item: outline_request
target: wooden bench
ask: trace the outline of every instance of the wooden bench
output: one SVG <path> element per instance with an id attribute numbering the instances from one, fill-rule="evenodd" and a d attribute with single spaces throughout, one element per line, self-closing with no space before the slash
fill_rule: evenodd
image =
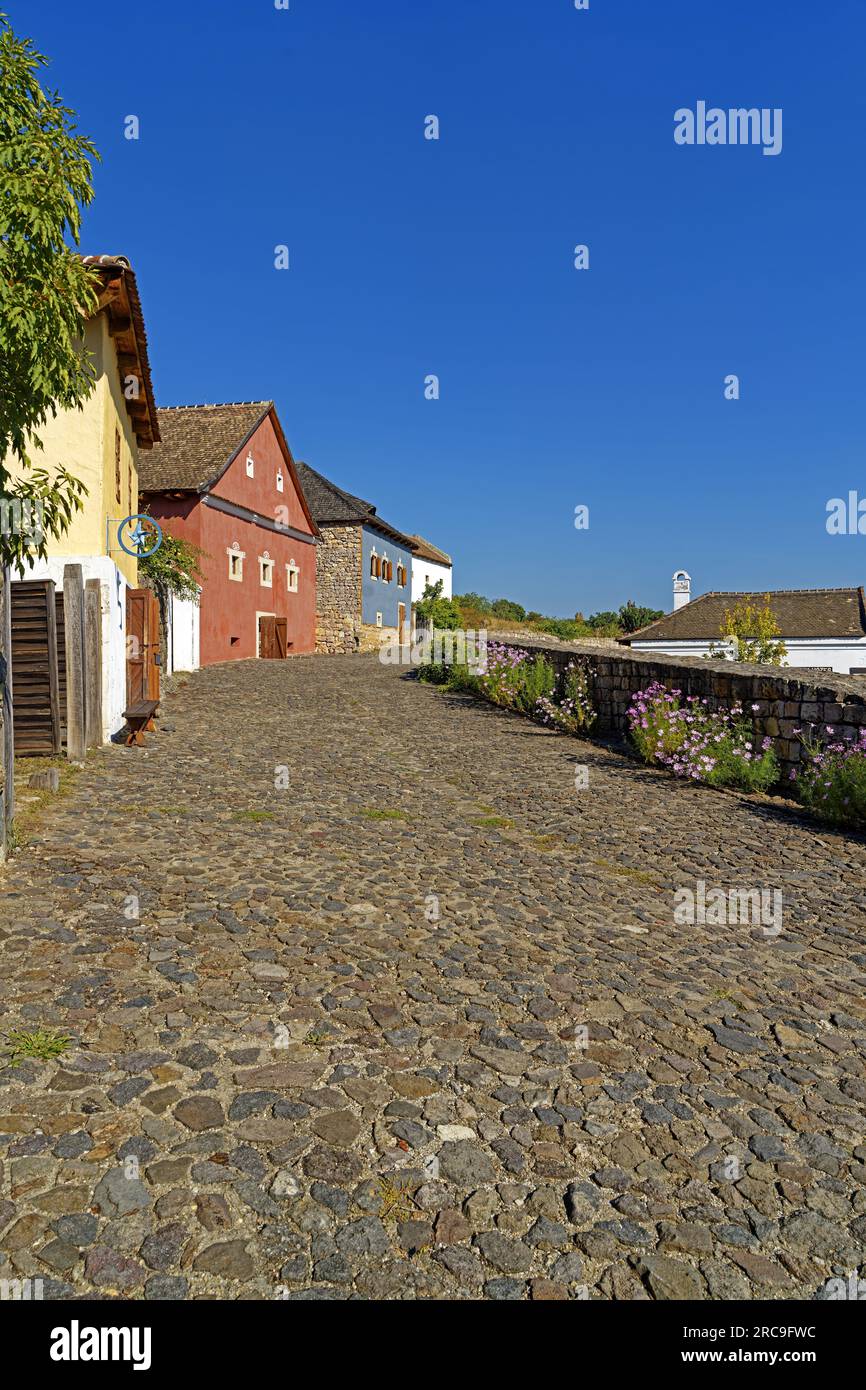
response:
<path id="1" fill-rule="evenodd" d="M 123 712 L 123 717 L 129 726 L 129 731 L 126 741 L 126 746 L 144 746 L 143 731 L 147 728 L 152 728 L 152 722 L 159 705 L 159 700 L 142 700 L 131 706 Z"/>

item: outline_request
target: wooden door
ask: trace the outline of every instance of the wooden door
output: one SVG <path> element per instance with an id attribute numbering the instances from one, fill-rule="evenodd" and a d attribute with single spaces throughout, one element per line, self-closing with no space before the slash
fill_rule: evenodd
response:
<path id="1" fill-rule="evenodd" d="M 284 617 L 279 617 L 275 619 L 275 645 L 276 649 L 274 653 L 275 657 L 285 659 L 287 655 L 287 619 Z"/>
<path id="2" fill-rule="evenodd" d="M 406 639 L 405 632 L 406 607 L 404 603 L 398 603 L 398 640 L 400 645 L 404 644 Z"/>
<path id="3" fill-rule="evenodd" d="M 155 594 L 150 589 L 128 589 L 126 604 L 127 705 L 131 706 L 146 700 L 160 700 L 160 669 L 159 662 L 160 638 L 159 605 Z"/>
<path id="4" fill-rule="evenodd" d="M 271 615 L 261 615 L 259 619 L 259 656 L 263 659 L 273 659 L 276 655 L 276 645 L 277 641 L 276 632 L 276 618 Z"/>

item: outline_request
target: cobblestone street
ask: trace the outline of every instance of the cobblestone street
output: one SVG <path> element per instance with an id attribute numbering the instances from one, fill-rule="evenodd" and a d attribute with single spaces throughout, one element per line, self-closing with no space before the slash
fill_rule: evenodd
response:
<path id="1" fill-rule="evenodd" d="M 44 1296 L 181 1298 L 805 1299 L 866 1262 L 866 846 L 856 837 L 814 827 L 781 806 L 680 784 L 605 747 L 563 737 L 359 656 L 218 665 L 198 672 L 166 699 L 147 749 L 103 749 L 45 814 L 34 839 L 0 873 L 0 1032 L 54 1030 L 72 1041 L 53 1061 L 22 1057 L 0 1072 L 0 1279 L 43 1279 Z M 704 881 L 708 887 L 782 890 L 783 931 L 773 936 L 756 924 L 677 925 L 673 894 Z"/>

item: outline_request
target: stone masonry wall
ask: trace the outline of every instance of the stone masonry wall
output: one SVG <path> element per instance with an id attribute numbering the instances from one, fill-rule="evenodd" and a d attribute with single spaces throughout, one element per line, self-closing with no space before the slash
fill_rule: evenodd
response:
<path id="1" fill-rule="evenodd" d="M 599 734 L 628 735 L 627 711 L 635 694 L 656 680 L 687 695 L 707 698 L 710 708 L 729 707 L 739 702 L 753 722 L 759 739 L 769 735 L 780 763 L 783 782 L 801 758 L 801 745 L 793 731 L 798 728 L 808 735 L 810 725 L 833 727 L 834 736 L 856 736 L 866 723 L 866 682 L 859 678 L 782 668 L 653 654 L 652 658 L 638 657 L 625 648 L 599 650 L 575 644 L 565 647 L 520 643 L 522 649 L 544 655 L 560 673 L 574 659 L 590 671 L 590 692 L 599 716 L 596 729 Z"/>
<path id="2" fill-rule="evenodd" d="M 326 653 L 358 652 L 361 642 L 361 532 L 358 526 L 322 526 L 317 552 L 317 596 L 316 651 Z"/>

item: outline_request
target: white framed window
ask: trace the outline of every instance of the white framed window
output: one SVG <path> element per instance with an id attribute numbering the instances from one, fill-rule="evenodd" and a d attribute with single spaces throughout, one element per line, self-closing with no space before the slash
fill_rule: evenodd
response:
<path id="1" fill-rule="evenodd" d="M 259 559 L 260 585 L 263 587 L 273 588 L 274 562 L 267 551 Z"/>
<path id="2" fill-rule="evenodd" d="M 299 578 L 299 568 L 295 563 L 294 558 L 286 565 L 287 583 L 287 590 L 291 593 L 298 592 Z"/>
<path id="3" fill-rule="evenodd" d="M 282 493 L 284 490 L 284 477 L 281 469 L 278 468 L 276 476 L 276 487 L 278 492 Z"/>
<path id="4" fill-rule="evenodd" d="M 381 612 L 376 612 L 376 627 L 382 627 L 383 623 L 383 616 Z"/>
<path id="5" fill-rule="evenodd" d="M 381 561 L 374 546 L 371 551 L 370 564 L 370 578 L 377 579 L 381 577 Z"/>
<path id="6" fill-rule="evenodd" d="M 239 543 L 236 541 L 227 551 L 229 559 L 229 579 L 238 582 L 243 582 L 243 564 L 245 557 L 245 553 L 240 550 Z"/>
<path id="7" fill-rule="evenodd" d="M 254 477 L 254 459 L 251 452 L 247 454 L 246 463 L 246 476 L 251 478 Z"/>

